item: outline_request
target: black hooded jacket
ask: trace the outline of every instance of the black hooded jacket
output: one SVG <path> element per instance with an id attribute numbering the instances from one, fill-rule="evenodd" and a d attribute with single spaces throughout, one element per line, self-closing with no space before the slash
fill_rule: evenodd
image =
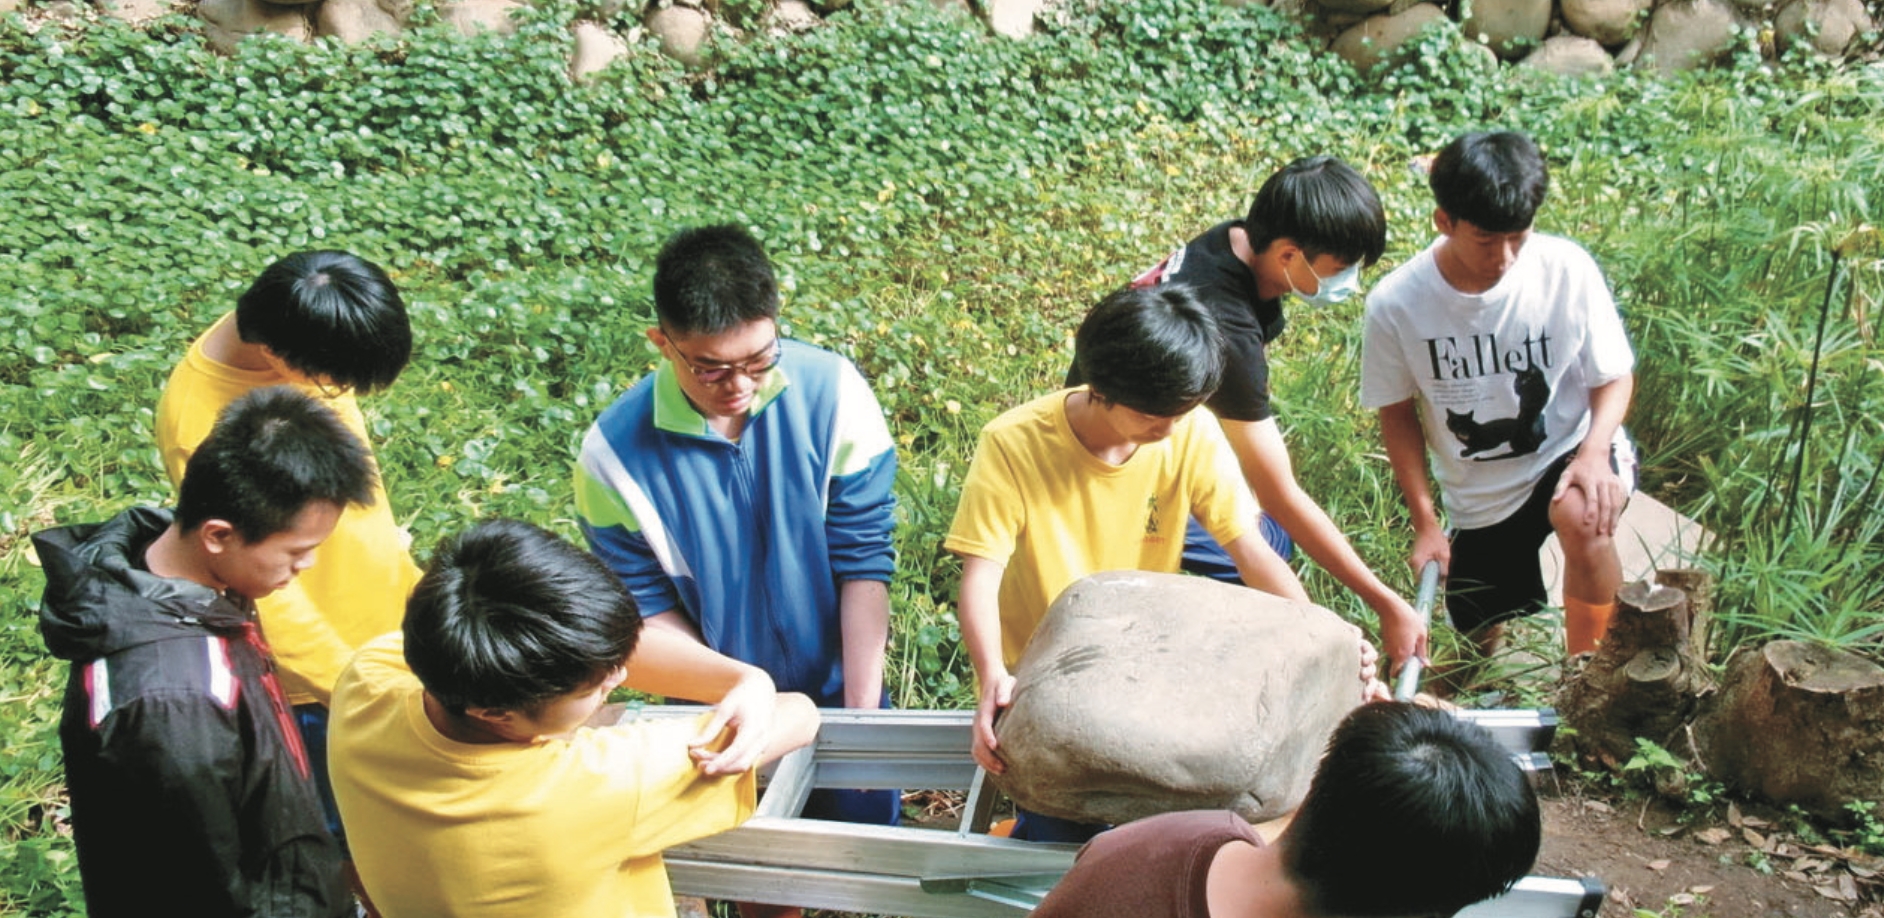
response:
<path id="1" fill-rule="evenodd" d="M 186 580 L 156 576 L 141 568 L 143 551 L 171 524 L 169 512 L 139 507 L 102 524 L 63 527 L 36 534 L 33 540 L 47 580 L 39 625 L 49 650 L 72 664 L 60 730 L 76 841 L 88 910 L 93 918 L 160 913 L 199 916 L 337 916 L 351 913 L 351 900 L 341 880 L 338 848 L 326 829 L 302 745 L 256 626 L 251 601 Z"/>

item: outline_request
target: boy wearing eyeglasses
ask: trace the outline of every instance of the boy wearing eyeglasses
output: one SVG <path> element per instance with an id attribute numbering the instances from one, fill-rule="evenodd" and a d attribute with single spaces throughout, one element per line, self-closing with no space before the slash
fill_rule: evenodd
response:
<path id="1" fill-rule="evenodd" d="M 601 415 L 584 438 L 575 482 L 578 520 L 593 550 L 627 584 L 652 629 L 671 629 L 769 673 L 781 691 L 806 693 L 821 707 L 878 708 L 886 702 L 882 673 L 887 642 L 896 456 L 882 410 L 861 373 L 843 356 L 779 336 L 779 296 L 772 268 L 760 243 L 739 226 L 721 225 L 684 230 L 668 240 L 658 256 L 653 290 L 658 323 L 646 332 L 665 360 Z M 900 805 L 895 792 L 816 792 L 805 815 L 878 823 L 894 822 Z"/>

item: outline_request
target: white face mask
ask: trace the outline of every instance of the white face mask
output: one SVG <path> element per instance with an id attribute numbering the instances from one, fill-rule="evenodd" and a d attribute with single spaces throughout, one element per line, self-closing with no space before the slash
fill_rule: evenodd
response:
<path id="1" fill-rule="evenodd" d="M 1317 278 L 1319 286 L 1314 294 L 1304 293 L 1295 287 L 1292 277 L 1288 277 L 1291 289 L 1301 300 L 1312 306 L 1329 306 L 1341 303 L 1353 295 L 1359 289 L 1360 263 L 1356 262 L 1332 276 L 1325 278 L 1315 273 L 1312 263 L 1307 265 L 1311 274 Z"/>

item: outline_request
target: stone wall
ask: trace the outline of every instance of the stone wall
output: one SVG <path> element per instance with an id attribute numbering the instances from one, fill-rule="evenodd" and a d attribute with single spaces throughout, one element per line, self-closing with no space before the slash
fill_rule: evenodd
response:
<path id="1" fill-rule="evenodd" d="M 1831 57 L 1854 56 L 1876 61 L 1884 45 L 1877 33 L 1883 0 L 1697 0 L 1269 0 L 1282 12 L 1301 17 L 1309 34 L 1365 73 L 1396 62 L 1422 30 L 1447 18 L 1458 22 L 1466 35 L 1480 43 L 1487 57 L 1567 75 L 1603 74 L 1623 65 L 1668 73 L 1713 64 L 1754 40 L 1769 58 L 1794 45 Z M 570 72 L 577 78 L 596 72 L 627 51 L 628 42 L 652 35 L 665 53 L 690 66 L 702 65 L 707 39 L 716 32 L 728 38 L 815 28 L 826 17 L 847 7 L 851 0 L 761 0 L 739 16 L 718 0 L 645 0 L 636 24 L 624 35 L 590 20 L 574 26 Z M 214 46 L 226 51 L 248 35 L 269 31 L 304 41 L 328 35 L 352 43 L 375 34 L 401 31 L 412 10 L 414 0 L 197 0 L 193 9 Z M 909 0 L 962 10 L 965 24 L 1023 41 L 1056 2 L 1106 2 L 1102 0 Z M 466 33 L 486 29 L 506 34 L 515 28 L 509 16 L 526 0 L 438 0 L 441 19 Z M 190 0 L 92 0 L 103 13 L 137 21 L 175 10 L 190 11 Z M 621 0 L 602 0 L 609 18 L 620 21 Z M 18 8 L 22 0 L 0 0 L 0 15 Z M 73 8 L 75 0 L 54 0 L 46 9 Z M 1222 0 L 1238 6 L 1251 0 Z"/>

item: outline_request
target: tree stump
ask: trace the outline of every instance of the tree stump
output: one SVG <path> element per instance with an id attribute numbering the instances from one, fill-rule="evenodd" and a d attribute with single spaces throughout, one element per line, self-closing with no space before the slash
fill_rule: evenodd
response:
<path id="1" fill-rule="evenodd" d="M 1575 730 L 1569 741 L 1581 761 L 1616 771 L 1635 752 L 1637 736 L 1666 746 L 1695 713 L 1700 698 L 1714 689 L 1706 664 L 1709 582 L 1700 571 L 1659 571 L 1659 584 L 1643 581 L 1625 585 L 1618 593 L 1618 608 L 1607 635 L 1580 672 L 1559 694 L 1559 714 Z"/>
<path id="2" fill-rule="evenodd" d="M 1795 804 L 1823 818 L 1847 820 L 1846 804 L 1861 801 L 1877 804 L 1884 791 L 1884 669 L 1857 655 L 1845 651 L 1793 641 L 1774 641 L 1756 651 L 1739 654 L 1730 664 L 1719 698 L 1695 722 L 1697 739 L 1709 773 L 1731 786 L 1783 805 Z"/>

